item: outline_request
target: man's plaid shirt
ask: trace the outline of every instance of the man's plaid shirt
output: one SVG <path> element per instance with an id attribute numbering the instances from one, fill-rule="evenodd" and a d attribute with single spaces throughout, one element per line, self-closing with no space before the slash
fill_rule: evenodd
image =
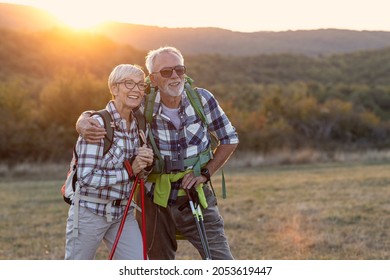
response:
<path id="1" fill-rule="evenodd" d="M 86 196 L 109 200 L 126 199 L 129 197 L 132 185 L 127 172 L 124 166 L 124 161 L 130 159 L 134 156 L 139 145 L 139 141 L 137 123 L 135 118 L 132 119 L 129 133 L 126 132 L 126 121 L 121 118 L 112 101 L 110 101 L 106 107 L 113 120 L 112 124 L 115 125 L 113 142 L 109 151 L 103 156 L 104 143 L 102 139 L 99 144 L 92 144 L 88 143 L 81 137 L 78 138 L 76 145 L 76 151 L 78 155 L 78 165 L 77 169 L 78 179 L 77 184 L 80 184 L 80 194 Z M 80 205 L 85 207 L 97 214 L 102 216 L 106 216 L 105 205 L 86 201 L 80 199 Z M 126 206 L 115 206 L 113 205 L 111 209 L 112 218 L 116 219 L 122 216 Z M 95 114 L 92 118 L 96 118 L 104 128 L 103 118 Z"/>
<path id="2" fill-rule="evenodd" d="M 157 93 L 153 111 L 153 117 L 151 125 L 151 132 L 163 158 L 168 155 L 171 159 L 184 159 L 196 156 L 209 148 L 211 141 L 208 130 L 215 133 L 221 144 L 238 144 L 239 140 L 235 129 L 213 95 L 205 89 L 197 88 L 200 95 L 207 121 L 208 127 L 204 124 L 192 106 L 185 92 L 183 91 L 181 103 L 179 110 L 179 116 L 181 123 L 180 128 L 177 130 L 169 118 L 162 113 L 161 98 L 159 92 Z M 172 187 L 169 201 L 175 201 L 177 194 L 176 188 Z M 188 165 L 187 170 L 193 167 Z"/>

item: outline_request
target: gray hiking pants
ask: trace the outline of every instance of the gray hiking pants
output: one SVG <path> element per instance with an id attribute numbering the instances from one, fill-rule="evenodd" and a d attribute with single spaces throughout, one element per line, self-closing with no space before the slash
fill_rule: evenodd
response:
<path id="1" fill-rule="evenodd" d="M 145 197 L 145 204 L 146 224 L 148 251 L 148 257 L 152 260 L 174 260 L 177 249 L 176 231 L 179 231 L 187 241 L 188 240 L 198 251 L 204 260 L 204 254 L 205 256 L 193 215 L 189 206 L 188 198 L 185 196 L 178 197 L 175 205 L 165 208 L 155 204 L 146 194 Z M 224 230 L 224 222 L 218 210 L 216 198 L 208 186 L 204 186 L 204 191 L 208 204 L 208 208 L 202 210 L 211 255 L 213 260 L 229 260 L 233 259 L 227 239 Z M 137 211 L 137 218 L 140 223 L 140 215 Z M 142 205 L 138 202 L 138 206 Z"/>
<path id="2" fill-rule="evenodd" d="M 74 213 L 72 204 L 69 210 L 66 231 L 66 242 L 65 259 L 76 260 L 90 260 L 94 259 L 97 250 L 102 242 L 103 240 L 110 252 L 116 237 L 121 222 L 120 218 L 108 223 L 106 218 L 95 214 L 84 207 L 79 206 L 79 230 L 78 237 L 73 237 L 73 217 Z M 128 213 L 121 236 L 114 254 L 113 259 L 131 260 L 143 260 L 142 239 L 139 227 L 134 215 L 134 209 L 131 207 Z"/>

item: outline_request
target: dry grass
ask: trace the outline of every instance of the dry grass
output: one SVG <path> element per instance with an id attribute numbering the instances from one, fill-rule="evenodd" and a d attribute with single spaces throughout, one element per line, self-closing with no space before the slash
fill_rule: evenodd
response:
<path id="1" fill-rule="evenodd" d="M 296 150 L 288 149 L 284 149 L 264 154 L 255 154 L 251 152 L 236 152 L 228 163 L 230 167 L 246 167 L 269 166 L 300 164 L 336 163 L 368 162 L 377 162 L 390 161 L 390 150 L 379 150 L 355 151 L 344 151 L 334 150 L 326 152 L 308 148 L 305 149 Z"/>
<path id="2" fill-rule="evenodd" d="M 390 207 L 388 202 L 390 178 L 389 165 L 385 162 L 373 164 L 372 163 L 332 163 L 279 166 L 260 166 L 248 168 L 230 168 L 225 170 L 228 189 L 228 198 L 224 200 L 220 198 L 220 176 L 216 175 L 213 181 L 219 200 L 220 211 L 225 220 L 225 227 L 235 259 L 297 259 L 301 260 L 314 259 L 390 259 Z M 64 241 L 67 206 L 62 200 L 59 190 L 62 180 L 40 180 L 38 175 L 32 181 L 25 178 L 1 180 L 0 187 L 1 210 L 0 215 L 0 259 L 62 259 L 64 252 Z M 178 259 L 199 259 L 198 253 L 187 241 L 179 241 Z M 100 248 L 97 258 L 104 259 L 109 255 L 105 248 Z"/>
<path id="3" fill-rule="evenodd" d="M 248 168 L 264 166 L 273 166 L 301 164 L 336 163 L 342 163 L 365 162 L 365 163 L 390 161 L 390 150 L 373 150 L 352 152 L 340 151 L 331 151 L 327 152 L 315 150 L 310 148 L 296 150 L 284 149 L 265 154 L 249 152 L 236 151 L 226 165 L 232 169 L 243 167 Z M 11 166 L 5 163 L 0 161 L 0 179 L 5 180 L 30 179 L 39 180 L 56 179 L 63 178 L 66 171 L 69 166 L 69 162 L 54 163 L 37 163 L 23 162 L 12 165 Z"/>
<path id="4" fill-rule="evenodd" d="M 242 257 L 253 259 L 388 259 L 390 255 L 390 247 L 389 236 L 390 222 L 388 201 L 390 177 L 388 170 L 388 165 L 358 165 L 325 164 L 316 166 L 297 166 L 293 167 L 254 169 L 249 172 L 235 175 L 232 184 L 237 188 L 230 188 L 232 201 L 220 206 L 228 223 L 227 228 L 233 250 L 238 259 Z"/>

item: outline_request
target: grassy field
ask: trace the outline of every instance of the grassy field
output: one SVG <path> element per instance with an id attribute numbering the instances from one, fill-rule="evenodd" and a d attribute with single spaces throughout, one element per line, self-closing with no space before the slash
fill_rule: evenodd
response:
<path id="1" fill-rule="evenodd" d="M 220 176 L 216 175 L 213 181 L 219 200 L 220 211 L 225 220 L 225 225 L 232 251 L 236 259 L 249 260 L 263 259 L 274 260 L 282 259 L 295 260 L 327 259 L 346 260 L 390 259 L 390 171 L 390 163 L 333 163 L 264 167 L 238 168 L 225 170 L 228 190 L 228 199 L 222 199 L 220 193 Z M 63 259 L 65 228 L 68 207 L 62 200 L 60 189 L 63 180 L 45 176 L 21 176 L 6 177 L 0 172 L 1 179 L 0 186 L 0 259 Z M 176 259 L 199 259 L 198 254 L 187 241 L 179 241 L 179 250 Z M 108 257 L 108 252 L 102 245 L 96 258 L 103 259 Z"/>

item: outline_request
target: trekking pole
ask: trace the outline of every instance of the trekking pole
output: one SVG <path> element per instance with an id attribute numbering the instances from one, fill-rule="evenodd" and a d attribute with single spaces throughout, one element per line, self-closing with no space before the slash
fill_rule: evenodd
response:
<path id="1" fill-rule="evenodd" d="M 144 260 L 147 260 L 147 246 L 146 229 L 145 202 L 145 189 L 144 180 L 142 177 L 140 180 L 140 184 L 141 202 L 142 220 L 142 230 L 143 248 L 143 252 Z"/>
<path id="2" fill-rule="evenodd" d="M 188 197 L 191 210 L 194 217 L 194 218 L 201 242 L 205 256 L 205 260 L 211 260 L 211 256 L 208 244 L 207 238 L 203 221 L 203 216 L 202 214 L 202 219 L 200 219 L 198 210 L 195 208 L 193 200 L 190 194 L 188 189 L 185 189 L 186 193 Z M 202 224 L 204 226 L 201 226 L 201 222 Z"/>
<path id="3" fill-rule="evenodd" d="M 198 218 L 199 216 L 199 221 L 200 227 L 202 231 L 204 238 L 204 239 L 206 246 L 206 252 L 205 250 L 206 255 L 210 260 L 212 259 L 207 236 L 205 227 L 204 222 L 204 218 L 201 209 L 201 204 L 200 206 L 199 202 L 195 208 L 197 212 Z"/>
<path id="4" fill-rule="evenodd" d="M 125 211 L 122 218 L 114 243 L 109 256 L 109 260 L 112 260 L 113 257 L 121 235 L 122 233 L 126 218 L 127 218 L 128 211 L 130 207 L 135 190 L 137 186 L 138 180 L 138 176 L 137 176 L 134 181 L 132 189 L 126 205 Z"/>

